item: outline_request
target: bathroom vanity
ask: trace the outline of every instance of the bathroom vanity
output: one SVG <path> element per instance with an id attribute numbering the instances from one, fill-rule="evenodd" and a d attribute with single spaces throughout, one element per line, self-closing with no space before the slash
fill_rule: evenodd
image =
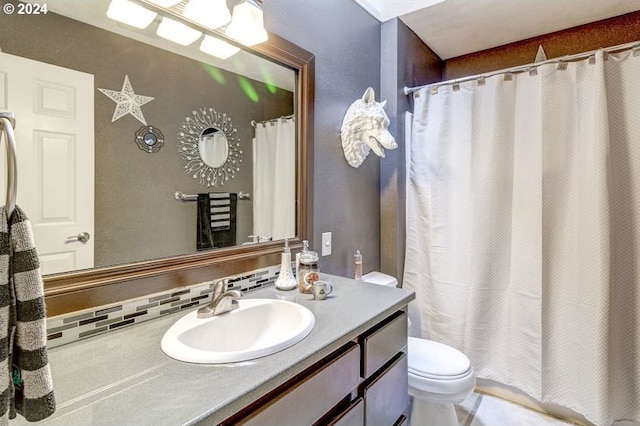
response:
<path id="1" fill-rule="evenodd" d="M 402 424 L 408 400 L 406 355 L 407 321 L 404 309 L 415 296 L 410 292 L 323 274 L 334 286 L 334 292 L 324 301 L 313 300 L 311 295 L 290 291 L 280 291 L 270 287 L 248 293 L 245 297 L 289 300 L 306 306 L 315 316 L 315 327 L 304 340 L 278 353 L 251 361 L 215 365 L 189 364 L 169 358 L 161 351 L 160 342 L 165 331 L 187 312 L 177 313 L 52 349 L 49 353 L 58 407 L 56 414 L 40 423 L 52 425 L 152 425 L 206 424 L 303 425 L 312 423 L 343 425 L 387 425 Z M 19 415 L 13 424 L 28 424 Z"/>

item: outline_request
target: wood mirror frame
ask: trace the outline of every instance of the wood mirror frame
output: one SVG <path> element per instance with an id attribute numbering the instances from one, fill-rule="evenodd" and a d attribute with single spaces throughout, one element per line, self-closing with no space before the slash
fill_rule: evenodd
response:
<path id="1" fill-rule="evenodd" d="M 246 246 L 237 246 L 209 251 L 133 263 L 51 275 L 44 277 L 47 314 L 50 317 L 130 299 L 257 269 L 279 264 L 283 240 Z M 296 191 L 297 207 L 296 238 L 288 240 L 292 250 L 301 249 L 303 239 L 312 239 L 313 163 L 313 119 L 315 59 L 313 54 L 270 32 L 268 41 L 246 50 L 293 69 L 297 72 L 295 102 L 297 136 L 297 186 Z"/>

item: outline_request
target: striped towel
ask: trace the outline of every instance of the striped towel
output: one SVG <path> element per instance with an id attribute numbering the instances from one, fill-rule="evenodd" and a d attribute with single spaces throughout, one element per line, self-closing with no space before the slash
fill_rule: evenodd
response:
<path id="1" fill-rule="evenodd" d="M 16 411 L 29 421 L 39 421 L 51 415 L 55 410 L 53 387 L 46 349 L 46 318 L 43 283 L 37 255 L 29 221 L 20 208 L 16 206 L 8 224 L 4 207 L 0 207 L 0 390 L 0 425 L 7 425 L 9 418 L 16 418 Z"/>
<path id="2" fill-rule="evenodd" d="M 236 244 L 236 220 L 237 194 L 233 193 L 202 193 L 198 194 L 197 202 L 198 206 L 197 215 L 197 250 L 207 250 L 213 248 L 219 248 L 233 246 Z"/>
<path id="3" fill-rule="evenodd" d="M 209 202 L 211 218 L 211 227 L 212 231 L 229 230 L 231 225 L 231 201 L 229 193 L 209 193 Z"/>

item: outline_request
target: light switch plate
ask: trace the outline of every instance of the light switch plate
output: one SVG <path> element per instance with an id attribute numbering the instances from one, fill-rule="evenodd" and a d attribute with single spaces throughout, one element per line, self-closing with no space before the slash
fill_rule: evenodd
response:
<path id="1" fill-rule="evenodd" d="M 332 236 L 331 232 L 326 232 L 322 234 L 322 256 L 326 256 L 331 255 L 332 249 L 331 251 L 332 241 Z"/>

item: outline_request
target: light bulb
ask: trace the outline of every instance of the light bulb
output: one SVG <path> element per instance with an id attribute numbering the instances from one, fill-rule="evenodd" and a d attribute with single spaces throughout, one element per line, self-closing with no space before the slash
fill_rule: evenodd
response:
<path id="1" fill-rule="evenodd" d="M 159 6 L 167 8 L 171 7 L 175 5 L 181 1 L 182 0 L 147 0 L 150 2 Z"/>
<path id="2" fill-rule="evenodd" d="M 200 50 L 203 52 L 222 59 L 226 59 L 230 57 L 236 53 L 240 50 L 238 47 L 212 36 L 206 35 L 200 45 Z"/>
<path id="3" fill-rule="evenodd" d="M 127 0 L 112 0 L 107 11 L 107 17 L 134 27 L 142 29 L 146 28 L 155 18 L 157 14 L 139 5 Z"/>
<path id="4" fill-rule="evenodd" d="M 183 15 L 193 21 L 212 29 L 214 29 L 226 24 L 231 20 L 231 16 L 229 10 L 226 5 L 226 0 L 190 0 L 188 4 L 184 7 Z"/>
<path id="5" fill-rule="evenodd" d="M 224 34 L 246 46 L 251 46 L 266 41 L 268 36 L 263 24 L 263 13 L 261 9 L 250 1 L 246 1 L 237 5 L 233 9 L 233 14 L 231 22 Z"/>
<path id="6" fill-rule="evenodd" d="M 184 24 L 169 18 L 163 17 L 161 22 L 157 30 L 157 35 L 164 38 L 184 46 L 189 45 L 199 38 L 202 34 L 201 32 L 190 27 Z"/>

